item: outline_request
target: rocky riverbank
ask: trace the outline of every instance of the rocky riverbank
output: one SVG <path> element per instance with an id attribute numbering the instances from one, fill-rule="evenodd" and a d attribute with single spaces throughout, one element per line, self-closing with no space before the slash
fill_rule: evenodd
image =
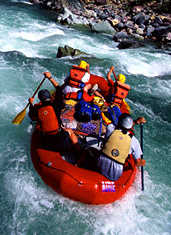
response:
<path id="1" fill-rule="evenodd" d="M 142 1 L 130 0 L 132 1 L 106 0 L 72 0 L 32 0 L 30 1 L 44 6 L 47 8 L 57 12 L 56 20 L 62 24 L 75 25 L 84 25 L 91 28 L 93 32 L 103 33 L 107 33 L 113 35 L 113 39 L 117 42 L 124 42 L 130 40 L 142 41 L 148 39 L 158 42 L 166 47 L 166 49 L 171 49 L 171 17 L 170 10 L 171 6 L 169 5 L 170 0 Z M 125 47 L 125 44 L 122 46 Z M 162 11 L 166 13 L 160 12 Z"/>

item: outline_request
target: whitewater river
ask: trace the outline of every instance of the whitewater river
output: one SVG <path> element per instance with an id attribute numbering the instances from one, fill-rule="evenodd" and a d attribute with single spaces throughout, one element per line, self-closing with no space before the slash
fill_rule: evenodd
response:
<path id="1" fill-rule="evenodd" d="M 7 235 L 99 235 L 167 235 L 171 234 L 171 122 L 171 57 L 167 51 L 163 51 L 151 45 L 145 48 L 130 50 L 117 50 L 117 43 L 113 42 L 111 36 L 92 33 L 88 30 L 81 31 L 55 23 L 55 14 L 34 5 L 29 4 L 29 1 L 5 0 L 0 0 L 0 135 L 0 203 L 0 235 Z M 56 56 L 58 47 L 68 45 L 91 54 L 90 58 L 84 58 L 90 65 L 91 73 L 105 77 L 109 69 L 113 64 L 116 74 L 122 73 L 126 75 L 127 83 L 131 86 L 131 90 L 126 100 L 132 109 L 133 119 L 141 115 L 148 121 L 144 126 L 144 157 L 147 162 L 144 171 L 145 191 L 141 192 L 141 179 L 139 173 L 134 184 L 124 198 L 112 204 L 100 206 L 88 206 L 65 198 L 57 194 L 44 184 L 32 165 L 30 154 L 30 144 L 31 134 L 33 129 L 27 114 L 22 124 L 17 126 L 11 123 L 14 117 L 25 108 L 29 97 L 33 95 L 43 77 L 42 73 L 49 70 L 61 85 L 72 64 L 78 64 L 81 58 L 70 58 L 57 59 Z M 52 85 L 47 79 L 41 88 L 53 89 Z M 140 135 L 140 127 L 136 125 L 135 130 L 138 139 Z"/>

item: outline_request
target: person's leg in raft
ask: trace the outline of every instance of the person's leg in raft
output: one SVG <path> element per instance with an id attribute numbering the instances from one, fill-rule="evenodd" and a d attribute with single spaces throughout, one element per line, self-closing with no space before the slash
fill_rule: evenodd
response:
<path id="1" fill-rule="evenodd" d="M 86 157 L 87 159 L 88 151 L 86 150 L 82 152 L 80 157 L 78 159 L 75 164 L 76 167 L 80 167 L 84 165 L 84 164 Z"/>
<path id="2" fill-rule="evenodd" d="M 68 132 L 72 143 L 74 147 L 77 152 L 81 152 L 81 148 L 79 144 L 78 139 L 75 134 L 73 130 L 70 128 L 65 128 L 65 132 L 66 130 Z"/>

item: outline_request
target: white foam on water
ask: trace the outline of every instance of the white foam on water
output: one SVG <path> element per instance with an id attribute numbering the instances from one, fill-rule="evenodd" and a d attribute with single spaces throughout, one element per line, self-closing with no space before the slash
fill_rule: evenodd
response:
<path id="1" fill-rule="evenodd" d="M 133 187 L 131 187 L 127 194 L 120 200 L 113 204 L 103 206 L 99 209 L 94 209 L 97 214 L 97 219 L 94 223 L 94 230 L 93 234 L 96 235 L 108 235 L 106 234 L 117 235 L 133 234 L 144 235 L 153 234 L 157 235 L 161 234 L 165 234 L 169 235 L 169 226 L 163 229 L 165 223 L 167 224 L 167 220 L 169 215 L 169 211 L 163 216 L 163 220 L 161 220 L 161 216 L 165 210 L 166 202 L 163 209 L 162 205 L 159 206 L 157 203 L 158 197 L 163 195 L 154 195 L 154 190 L 156 191 L 158 185 L 154 185 L 146 171 L 145 174 L 145 190 L 146 191 L 142 192 L 140 187 L 141 183 L 140 173 Z M 165 191 L 169 189 L 170 188 L 165 188 Z M 152 218 L 152 214 L 155 214 Z"/>
<path id="2" fill-rule="evenodd" d="M 64 31 L 61 27 L 54 23 L 50 23 L 44 24 L 44 21 L 33 19 L 32 21 L 28 21 L 26 20 L 21 22 L 20 19 L 22 16 L 22 20 L 25 16 L 26 18 L 29 16 L 23 14 L 21 17 L 19 12 L 15 19 L 14 15 L 12 18 L 13 24 L 11 24 L 11 23 L 4 27 L 5 21 L 1 22 L 0 26 L 2 34 L 2 36 L 0 42 L 0 51 L 6 52 L 7 51 L 19 51 L 29 57 L 44 57 L 46 56 L 41 55 L 40 51 L 44 48 L 44 46 L 42 47 L 41 39 L 42 40 L 46 40 L 46 45 L 47 43 L 48 38 L 55 37 L 53 38 L 58 37 L 60 36 L 65 37 L 65 35 Z"/>
<path id="3" fill-rule="evenodd" d="M 19 38 L 30 41 L 37 42 L 40 40 L 44 39 L 51 36 L 60 35 L 65 36 L 65 33 L 61 30 L 57 28 L 55 24 L 51 24 L 44 26 L 39 23 L 35 23 L 32 25 L 25 25 L 25 27 L 19 31 L 11 32 L 9 36 L 12 37 L 16 37 L 14 38 L 21 39 Z M 30 31 L 29 29 L 30 27 Z"/>
<path id="4" fill-rule="evenodd" d="M 119 52 L 120 56 L 118 56 L 118 58 L 120 61 L 120 62 L 125 68 L 129 74 L 138 75 L 143 75 L 149 77 L 163 76 L 163 75 L 171 73 L 171 59 L 170 55 L 159 53 L 153 53 L 155 54 L 148 53 L 138 52 L 138 49 L 136 49 L 135 52 Z"/>
<path id="5" fill-rule="evenodd" d="M 15 3 L 15 2 L 19 3 L 17 2 L 30 5 L 33 5 L 33 3 L 32 3 L 28 0 L 29 1 L 17 0 L 12 0 L 10 1 Z"/>

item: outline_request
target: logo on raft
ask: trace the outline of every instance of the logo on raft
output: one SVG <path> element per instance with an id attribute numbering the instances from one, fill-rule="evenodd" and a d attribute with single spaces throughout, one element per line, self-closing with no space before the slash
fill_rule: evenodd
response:
<path id="1" fill-rule="evenodd" d="M 114 182 L 106 181 L 102 181 L 102 192 L 115 192 L 115 183 Z"/>

